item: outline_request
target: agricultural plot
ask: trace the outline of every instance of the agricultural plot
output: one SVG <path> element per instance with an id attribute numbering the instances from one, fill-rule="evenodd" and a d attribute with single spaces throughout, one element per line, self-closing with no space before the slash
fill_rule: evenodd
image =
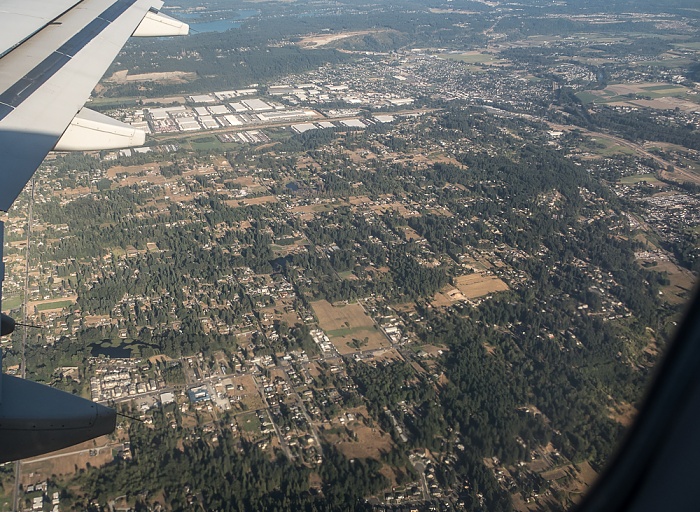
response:
<path id="1" fill-rule="evenodd" d="M 508 285 L 498 277 L 491 275 L 478 274 L 476 273 L 467 275 L 460 276 L 455 279 L 456 286 L 463 296 L 469 299 L 473 299 L 497 292 L 501 291 L 505 291 L 509 289 Z"/>
<path id="2" fill-rule="evenodd" d="M 352 304 L 335 306 L 324 300 L 320 300 L 311 304 L 320 326 L 326 333 L 338 351 L 342 355 L 355 353 L 359 351 L 372 350 L 390 347 L 389 341 L 376 327 L 373 320 L 367 314 L 361 304 Z"/>

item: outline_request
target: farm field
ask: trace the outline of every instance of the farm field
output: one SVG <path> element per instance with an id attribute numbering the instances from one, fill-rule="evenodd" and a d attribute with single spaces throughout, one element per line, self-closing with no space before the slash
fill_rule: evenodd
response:
<path id="1" fill-rule="evenodd" d="M 320 327 L 325 331 L 333 344 L 341 355 L 349 354 L 364 350 L 374 350 L 391 346 L 387 338 L 376 328 L 374 323 L 360 304 L 351 304 L 335 306 L 324 300 L 311 303 L 314 312 L 318 319 Z"/>
<path id="2" fill-rule="evenodd" d="M 508 285 L 498 277 L 491 275 L 478 274 L 476 273 L 467 275 L 460 276 L 455 279 L 456 287 L 466 298 L 471 299 L 481 297 L 490 293 L 501 291 L 505 291 L 509 289 Z"/>

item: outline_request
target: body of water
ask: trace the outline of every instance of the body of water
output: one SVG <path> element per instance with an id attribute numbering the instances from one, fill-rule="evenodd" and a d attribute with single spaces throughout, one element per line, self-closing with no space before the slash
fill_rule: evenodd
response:
<path id="1" fill-rule="evenodd" d="M 193 31 L 200 33 L 209 32 L 224 32 L 228 30 L 240 27 L 244 20 L 260 13 L 258 10 L 238 10 L 230 17 L 214 20 L 208 20 L 199 13 L 173 13 L 172 16 L 178 18 L 188 23 Z"/>

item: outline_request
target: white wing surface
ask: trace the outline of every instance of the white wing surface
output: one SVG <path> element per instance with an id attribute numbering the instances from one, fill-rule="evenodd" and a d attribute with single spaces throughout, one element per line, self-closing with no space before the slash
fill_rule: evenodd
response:
<path id="1" fill-rule="evenodd" d="M 188 33 L 187 25 L 157 13 L 162 4 L 159 0 L 0 0 L 0 211 L 7 211 L 49 151 L 53 150 L 65 132 L 67 140 L 64 144 L 65 149 L 109 149 L 143 144 L 145 133 L 85 109 L 77 116 L 93 89 L 129 37 L 139 28 L 137 35 L 178 35 Z"/>

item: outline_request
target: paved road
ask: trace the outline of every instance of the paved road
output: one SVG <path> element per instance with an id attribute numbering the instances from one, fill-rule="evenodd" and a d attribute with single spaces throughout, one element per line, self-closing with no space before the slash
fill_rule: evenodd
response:
<path id="1" fill-rule="evenodd" d="M 253 379 L 255 383 L 259 393 L 263 400 L 265 404 L 265 409 L 276 433 L 280 442 L 282 448 L 290 461 L 294 460 L 288 445 L 282 434 L 281 430 L 275 422 L 273 418 L 272 412 L 265 395 L 264 390 L 262 386 L 253 375 Z"/>
<path id="2" fill-rule="evenodd" d="M 430 501 L 430 496 L 426 478 L 425 475 L 425 465 L 420 459 L 416 459 L 414 456 L 410 456 L 409 459 L 416 470 L 420 474 L 421 487 L 424 501 Z"/>
<path id="3" fill-rule="evenodd" d="M 321 442 L 320 437 L 316 428 L 313 424 L 309 415 L 307 411 L 304 403 L 300 396 L 295 389 L 293 384 L 284 368 L 280 367 L 283 370 L 285 379 L 291 390 L 294 394 L 301 411 L 305 418 L 310 428 L 319 450 L 322 454 L 323 451 Z"/>

